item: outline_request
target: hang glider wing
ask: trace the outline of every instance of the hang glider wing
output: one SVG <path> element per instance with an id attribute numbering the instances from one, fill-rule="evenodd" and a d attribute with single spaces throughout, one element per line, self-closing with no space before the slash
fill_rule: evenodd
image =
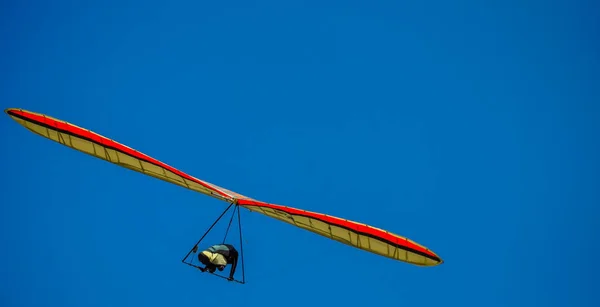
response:
<path id="1" fill-rule="evenodd" d="M 249 199 L 244 199 L 237 202 L 240 206 L 310 231 L 348 245 L 390 258 L 421 266 L 434 266 L 444 262 L 434 252 L 408 239 L 386 231 L 367 225 L 336 217 L 294 208 L 271 204 Z"/>
<path id="2" fill-rule="evenodd" d="M 235 199 L 245 197 L 210 183 L 198 179 L 140 152 L 91 131 L 45 115 L 19 109 L 8 109 L 4 110 L 10 117 L 29 130 L 37 134 L 64 145 L 104 160 L 165 181 L 226 201 L 231 202 Z"/>
<path id="3" fill-rule="evenodd" d="M 91 131 L 45 115 L 19 109 L 6 109 L 6 113 L 21 125 L 35 133 L 69 147 L 107 161 L 201 193 L 225 201 L 235 203 L 249 210 L 260 213 L 354 247 L 390 258 L 421 266 L 434 266 L 444 262 L 430 250 L 408 239 L 386 231 L 367 225 L 323 214 L 258 201 L 191 176 L 164 163 L 126 146 Z"/>

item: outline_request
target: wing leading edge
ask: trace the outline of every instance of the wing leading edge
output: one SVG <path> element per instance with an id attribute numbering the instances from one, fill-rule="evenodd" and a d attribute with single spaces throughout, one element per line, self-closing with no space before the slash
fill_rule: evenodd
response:
<path id="1" fill-rule="evenodd" d="M 142 153 L 91 131 L 49 116 L 20 109 L 11 108 L 4 111 L 14 120 L 32 132 L 71 148 L 124 167 L 192 190 L 224 201 L 236 203 L 248 209 L 307 230 L 348 245 L 390 258 L 421 266 L 434 266 L 444 262 L 430 250 L 408 239 L 371 226 L 323 214 L 258 201 L 202 180 L 196 178 Z"/>

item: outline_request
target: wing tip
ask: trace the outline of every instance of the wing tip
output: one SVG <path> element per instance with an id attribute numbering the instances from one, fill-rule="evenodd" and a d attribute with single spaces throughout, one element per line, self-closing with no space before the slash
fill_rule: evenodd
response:
<path id="1" fill-rule="evenodd" d="M 19 117 L 19 114 L 22 114 L 26 112 L 26 111 L 20 108 L 7 108 L 3 110 L 12 120 L 17 119 L 14 117 Z"/>
<path id="2" fill-rule="evenodd" d="M 438 266 L 444 263 L 445 261 L 434 252 L 430 250 L 427 251 L 432 254 L 431 255 L 431 256 L 427 257 L 431 260 L 435 262 L 429 265 L 430 266 Z M 434 257 L 431 257 L 432 255 Z"/>
<path id="3" fill-rule="evenodd" d="M 13 112 L 21 109 L 15 108 L 7 108 L 3 110 L 5 111 L 4 112 L 9 115 L 11 115 L 11 112 Z"/>

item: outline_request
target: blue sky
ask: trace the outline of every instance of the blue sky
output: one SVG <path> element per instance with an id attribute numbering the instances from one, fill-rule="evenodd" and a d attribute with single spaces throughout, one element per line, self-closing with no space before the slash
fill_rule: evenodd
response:
<path id="1" fill-rule="evenodd" d="M 223 304 L 262 306 L 350 305 L 433 306 L 597 306 L 597 274 L 599 195 L 598 131 L 600 64 L 598 4 L 591 1 L 521 1 L 310 1 L 150 1 L 128 2 L 4 1 L 0 10 L 0 100 L 2 108 L 17 107 L 54 116 L 112 138 L 202 179 L 264 201 L 320 212 L 368 223 L 408 237 L 434 250 L 447 262 L 435 268 L 420 268 L 363 252 L 255 213 L 242 212 L 247 285 L 240 285 L 202 274 L 179 262 L 225 207 L 219 201 L 93 158 L 30 133 L 4 115 L 0 123 L 2 134 L 2 204 L 0 208 L 0 288 L 0 304 L 6 306 L 166 306 Z M 226 224 L 222 224 L 209 237 L 219 242 Z"/>

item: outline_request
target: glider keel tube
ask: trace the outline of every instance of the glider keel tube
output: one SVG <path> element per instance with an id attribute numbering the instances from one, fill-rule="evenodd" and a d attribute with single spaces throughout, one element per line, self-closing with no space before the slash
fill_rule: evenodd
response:
<path id="1" fill-rule="evenodd" d="M 254 200 L 244 199 L 237 201 L 237 204 L 251 210 L 310 231 L 348 245 L 386 257 L 420 266 L 434 266 L 443 263 L 442 259 L 430 250 L 408 239 L 371 226 L 323 214 L 278 205 L 270 204 Z"/>

